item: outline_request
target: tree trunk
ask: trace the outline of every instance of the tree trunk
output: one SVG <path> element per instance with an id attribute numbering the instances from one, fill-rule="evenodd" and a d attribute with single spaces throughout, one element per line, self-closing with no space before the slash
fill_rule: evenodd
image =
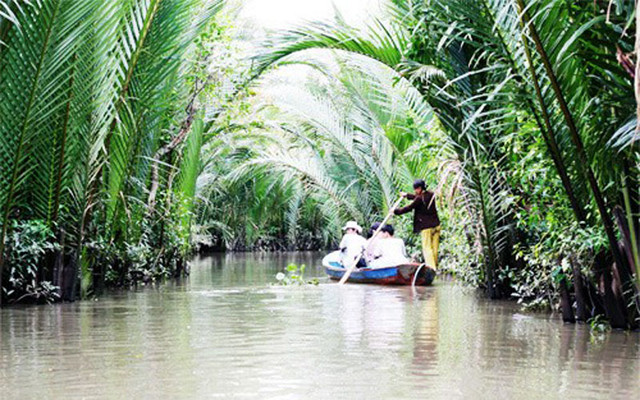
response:
<path id="1" fill-rule="evenodd" d="M 638 299 L 633 295 L 637 290 L 633 275 L 632 269 L 635 265 L 633 251 L 633 244 L 630 230 L 628 225 L 627 220 L 621 207 L 615 207 L 614 214 L 619 230 L 622 234 L 622 252 L 624 253 L 627 263 L 620 265 L 616 263 L 616 270 L 611 272 L 614 274 L 615 280 L 619 285 L 614 286 L 614 293 L 617 292 L 625 307 L 628 321 L 633 326 L 636 322 L 637 312 L 640 307 L 638 303 Z"/>
<path id="2" fill-rule="evenodd" d="M 194 92 L 191 99 L 186 108 L 187 115 L 177 135 L 168 143 L 157 151 L 154 155 L 152 163 L 151 178 L 151 185 L 148 198 L 148 215 L 152 215 L 155 209 L 157 193 L 159 189 L 159 163 L 163 157 L 172 152 L 186 137 L 194 120 L 197 110 L 196 103 L 197 97 L 205 86 L 204 84 L 202 88 L 198 89 L 198 81 L 196 81 Z"/>
<path id="3" fill-rule="evenodd" d="M 575 323 L 575 317 L 574 313 L 567 283 L 566 278 L 562 278 L 560 282 L 560 288 L 561 302 L 560 300 L 563 321 L 566 322 Z"/>
<path id="4" fill-rule="evenodd" d="M 573 257 L 569 258 L 572 268 L 574 289 L 576 301 L 576 319 L 580 321 L 586 322 L 589 318 L 588 308 L 588 295 L 583 280 L 584 278 L 581 271 L 579 266 Z"/>
<path id="5" fill-rule="evenodd" d="M 105 283 L 105 266 L 107 262 L 101 255 L 97 255 L 95 263 L 92 270 L 92 285 L 94 294 L 101 294 L 103 291 Z"/>
<path id="6" fill-rule="evenodd" d="M 64 266 L 65 250 L 65 239 L 66 233 L 64 229 L 60 229 L 58 233 L 58 243 L 61 247 L 55 254 L 55 258 L 54 263 L 52 280 L 53 285 L 58 287 L 57 292 L 60 299 L 63 297 L 62 288 L 64 282 L 63 275 Z"/>
<path id="7" fill-rule="evenodd" d="M 179 257 L 176 261 L 176 267 L 174 275 L 174 277 L 178 278 L 182 276 L 183 275 L 184 267 L 184 259 L 181 257 Z"/>
<path id="8" fill-rule="evenodd" d="M 606 316 L 613 328 L 619 328 L 623 329 L 627 328 L 626 319 L 623 312 L 619 309 L 619 304 L 612 290 L 612 282 L 611 269 L 608 265 L 606 258 L 602 252 L 597 257 L 597 261 L 596 265 L 597 281 L 599 284 L 603 299 L 603 304 Z"/>
<path id="9" fill-rule="evenodd" d="M 62 300 L 71 302 L 76 300 L 76 287 L 78 282 L 77 278 L 78 272 L 78 257 L 75 251 L 70 255 L 68 262 L 64 264 L 63 270 L 63 274 L 61 291 Z"/>

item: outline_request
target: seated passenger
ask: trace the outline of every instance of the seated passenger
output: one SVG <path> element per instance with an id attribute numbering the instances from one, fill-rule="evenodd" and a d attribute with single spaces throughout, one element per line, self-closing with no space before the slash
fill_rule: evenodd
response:
<path id="1" fill-rule="evenodd" d="M 377 231 L 381 224 L 380 222 L 375 222 L 371 227 L 369 231 L 368 231 L 366 247 L 365 254 L 365 259 L 368 265 L 374 258 L 374 253 L 376 248 L 376 244 L 381 237 L 382 232 L 379 233 L 375 241 L 372 242 L 373 236 L 376 231 Z"/>
<path id="2" fill-rule="evenodd" d="M 354 221 L 348 221 L 346 225 L 343 227 L 344 235 L 339 246 L 341 253 L 341 264 L 348 269 L 352 267 L 357 258 L 360 258 L 356 266 L 362 268 L 366 267 L 366 262 L 364 258 L 359 256 L 365 251 L 365 249 L 367 242 L 360 234 L 362 232 L 362 228 Z"/>
<path id="3" fill-rule="evenodd" d="M 403 240 L 394 237 L 394 229 L 392 225 L 385 225 L 382 229 L 382 235 L 376 241 L 375 248 L 373 252 L 374 259 L 370 264 L 370 268 L 383 268 L 405 264 L 410 262 L 406 254 L 406 248 Z"/>

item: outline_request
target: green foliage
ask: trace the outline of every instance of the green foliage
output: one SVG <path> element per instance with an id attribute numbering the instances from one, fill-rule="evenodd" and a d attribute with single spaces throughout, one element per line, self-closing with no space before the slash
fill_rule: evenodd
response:
<path id="1" fill-rule="evenodd" d="M 34 302 L 51 302 L 58 299 L 57 288 L 49 281 L 43 279 L 42 267 L 59 247 L 54 242 L 54 235 L 43 220 L 33 220 L 26 222 L 20 222 L 14 221 L 10 234 L 7 239 L 6 252 L 9 261 L 7 265 L 8 275 L 7 284 L 2 289 L 2 295 L 10 302 L 15 302 L 27 300 Z"/>
<path id="2" fill-rule="evenodd" d="M 193 114 L 188 111 L 210 82 L 203 75 L 202 60 L 196 42 L 206 41 L 214 16 L 225 2 L 219 0 L 130 0 L 98 1 L 44 0 L 32 2 L 9 2 L 0 6 L 0 123 L 0 202 L 2 230 L 0 236 L 0 276 L 11 276 L 11 280 L 0 282 L 9 299 L 26 294 L 31 297 L 48 296 L 42 277 L 50 275 L 48 263 L 31 264 L 19 268 L 15 246 L 8 248 L 13 233 L 29 237 L 23 227 L 34 222 L 64 233 L 64 259 L 79 273 L 81 293 L 85 297 L 94 287 L 131 282 L 136 275 L 164 276 L 173 272 L 175 256 L 188 257 L 196 179 L 200 166 L 199 151 L 205 134 L 202 121 L 196 123 L 197 133 L 189 134 L 184 146 L 181 133 L 190 133 Z M 153 211 L 148 198 L 152 184 L 151 164 L 155 162 L 163 164 L 156 183 L 163 205 Z M 167 159 L 153 160 L 157 153 L 171 144 Z M 73 276 L 63 287 L 74 288 L 78 277 Z M 175 190 L 181 194 L 177 200 L 171 195 Z M 73 296 L 73 289 L 64 296 Z"/>
<path id="3" fill-rule="evenodd" d="M 308 279 L 308 280 L 304 278 L 304 272 L 306 268 L 304 264 L 299 266 L 294 264 L 289 264 L 286 268 L 284 272 L 280 272 L 275 276 L 278 285 L 286 286 L 295 285 L 299 286 L 304 285 L 318 285 L 319 283 L 317 278 Z"/>
<path id="4" fill-rule="evenodd" d="M 313 68 L 308 67 L 310 75 L 302 81 L 264 83 L 256 90 L 255 111 L 249 114 L 236 114 L 236 129 L 208 145 L 207 154 L 213 161 L 206 166 L 201 194 L 212 202 L 201 210 L 200 225 L 209 225 L 220 238 L 221 247 L 241 250 L 254 248 L 287 249 L 325 248 L 334 245 L 339 238 L 340 227 L 346 219 L 356 219 L 366 225 L 385 215 L 389 206 L 395 201 L 400 190 L 408 190 L 414 177 L 425 176 L 428 154 L 418 140 L 434 134 L 428 131 L 433 118 L 430 108 L 422 102 L 410 85 L 396 82 L 394 74 L 362 64 L 338 58 L 335 62 L 316 60 Z M 401 233 L 409 234 L 409 218 L 402 223 Z M 365 80 L 361 75 L 368 71 L 375 75 Z"/>
<path id="5" fill-rule="evenodd" d="M 178 210 L 174 212 L 175 217 L 180 221 L 179 228 L 180 232 L 179 235 L 183 240 L 182 246 L 180 246 L 181 252 L 185 255 L 189 254 L 190 246 L 190 238 L 191 234 L 190 230 L 193 217 L 193 210 L 194 198 L 196 194 L 196 181 L 201 171 L 201 164 L 200 155 L 203 144 L 203 123 L 201 119 L 197 119 L 194 123 L 191 131 L 186 141 L 179 173 L 177 180 L 177 190 L 175 203 Z"/>
<path id="6" fill-rule="evenodd" d="M 597 315 L 587 321 L 589 325 L 590 329 L 591 337 L 592 341 L 602 341 L 607 333 L 611 331 L 611 326 L 609 322 L 601 315 Z"/>

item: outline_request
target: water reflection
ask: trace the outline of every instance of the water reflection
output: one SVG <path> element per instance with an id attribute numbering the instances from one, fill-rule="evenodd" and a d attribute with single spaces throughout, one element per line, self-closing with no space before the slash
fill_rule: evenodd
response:
<path id="1" fill-rule="evenodd" d="M 309 276 L 321 276 L 318 253 L 218 255 L 193 261 L 191 278 L 179 283 L 115 293 L 96 302 L 91 301 L 45 307 L 20 307 L 0 310 L 0 398 L 162 398 L 349 399 L 500 398 L 519 399 L 542 398 L 637 398 L 640 394 L 640 335 L 615 332 L 602 341 L 593 343 L 587 326 L 567 325 L 547 316 L 520 314 L 511 302 L 487 302 L 448 282 L 417 290 L 361 285 L 338 286 L 324 279 L 318 287 L 282 287 L 270 285 L 276 273 L 291 262 L 307 264 Z"/>

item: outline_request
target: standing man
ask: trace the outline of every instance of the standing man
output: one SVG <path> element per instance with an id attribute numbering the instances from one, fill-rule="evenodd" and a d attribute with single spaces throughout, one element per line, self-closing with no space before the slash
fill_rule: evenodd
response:
<path id="1" fill-rule="evenodd" d="M 414 210 L 413 226 L 415 233 L 420 233 L 421 237 L 424 260 L 427 265 L 435 269 L 437 266 L 438 258 L 437 260 L 440 235 L 440 221 L 437 214 L 434 193 L 427 190 L 424 180 L 419 179 L 413 182 L 414 194 L 400 193 L 404 197 L 413 201 L 412 203 L 405 207 L 394 209 L 394 215 L 401 215 Z"/>

